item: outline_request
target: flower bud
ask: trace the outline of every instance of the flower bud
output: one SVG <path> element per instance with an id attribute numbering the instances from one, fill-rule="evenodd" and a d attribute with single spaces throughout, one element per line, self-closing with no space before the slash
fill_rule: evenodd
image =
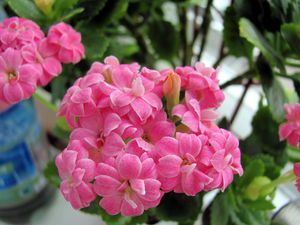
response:
<path id="1" fill-rule="evenodd" d="M 43 13 L 47 15 L 52 11 L 52 7 L 55 1 L 56 0 L 34 0 L 34 1 L 36 5 Z"/>
<path id="2" fill-rule="evenodd" d="M 247 187 L 244 193 L 246 198 L 251 200 L 254 201 L 261 197 L 264 197 L 272 193 L 274 189 L 274 187 L 266 188 L 268 186 L 265 186 L 271 183 L 271 181 L 268 177 L 264 176 L 258 176 L 260 177 L 255 177 L 252 181 Z"/>
<path id="3" fill-rule="evenodd" d="M 166 79 L 163 84 L 163 92 L 165 97 L 166 97 L 167 103 L 167 107 L 171 112 L 172 107 L 178 104 L 179 102 L 180 92 L 181 84 L 181 80 L 180 76 L 176 73 L 174 72 L 172 72 L 168 74 Z"/>

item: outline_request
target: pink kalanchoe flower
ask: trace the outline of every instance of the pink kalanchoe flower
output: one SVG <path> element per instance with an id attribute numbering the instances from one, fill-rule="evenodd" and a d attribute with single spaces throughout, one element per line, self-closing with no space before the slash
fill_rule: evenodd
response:
<path id="1" fill-rule="evenodd" d="M 193 98 L 194 99 L 198 100 L 200 104 L 202 109 L 209 108 L 214 108 L 219 107 L 224 99 L 224 95 L 222 91 L 219 87 L 217 77 L 218 70 L 214 70 L 213 68 L 207 67 L 202 63 L 196 63 L 195 68 L 189 67 L 177 67 L 175 71 L 177 74 L 181 76 L 182 88 L 187 91 L 185 92 L 186 102 Z"/>
<path id="2" fill-rule="evenodd" d="M 160 189 L 161 184 L 157 179 L 156 165 L 152 159 L 145 154 L 140 157 L 132 154 L 124 153 L 119 155 L 116 159 L 112 158 L 110 163 L 99 163 L 96 172 L 94 187 L 95 192 L 99 195 L 103 197 L 99 203 L 100 207 L 104 208 L 108 214 L 115 215 L 120 213 L 124 216 L 137 216 L 143 214 L 144 210 L 155 207 L 159 204 L 163 193 Z"/>
<path id="3" fill-rule="evenodd" d="M 114 68 L 112 72 L 112 81 L 116 88 L 111 91 L 110 95 L 110 99 L 113 107 L 126 108 L 129 118 L 131 118 L 134 122 L 137 117 L 141 123 L 145 123 L 145 122 L 154 112 L 159 111 L 162 107 L 162 103 L 159 97 L 155 94 L 152 91 L 154 87 L 154 83 L 144 79 L 141 75 L 136 73 L 129 68 L 123 63 L 123 67 L 119 66 Z"/>
<path id="4" fill-rule="evenodd" d="M 155 114 L 153 118 L 151 116 L 148 120 L 146 124 L 142 126 L 143 128 L 143 133 L 142 138 L 146 141 L 150 143 L 154 144 L 162 138 L 168 136 L 173 137 L 175 133 L 175 124 L 167 120 L 167 114 L 163 111 L 165 110 L 161 110 L 156 113 Z"/>
<path id="5" fill-rule="evenodd" d="M 12 48 L 19 49 L 26 44 L 34 43 L 40 40 L 44 37 L 44 34 L 38 25 L 32 21 L 27 19 L 15 17 L 11 17 L 4 20 L 0 25 L 0 47 L 3 51 L 4 50 L 10 47 Z"/>
<path id="6" fill-rule="evenodd" d="M 166 77 L 168 73 L 163 71 L 159 72 L 155 70 L 149 69 L 145 67 L 143 67 L 141 71 L 141 75 L 144 79 L 144 82 L 148 80 L 151 82 L 154 82 L 155 87 L 153 88 L 152 92 L 154 93 L 161 98 L 163 97 L 163 83 L 166 78 Z"/>
<path id="7" fill-rule="evenodd" d="M 50 27 L 48 34 L 49 43 L 56 44 L 58 49 L 57 52 L 57 56 L 60 61 L 64 63 L 73 63 L 73 64 L 77 63 L 83 58 L 84 54 L 84 47 L 82 43 L 81 42 L 81 37 L 80 33 L 75 31 L 71 26 L 63 22 L 61 22 L 57 24 Z"/>
<path id="8" fill-rule="evenodd" d="M 295 163 L 294 166 L 294 173 L 296 177 L 296 186 L 298 191 L 300 192 L 300 163 Z"/>
<path id="9" fill-rule="evenodd" d="M 112 156 L 116 156 L 124 149 L 125 145 L 122 138 L 117 134 L 113 132 L 109 133 L 105 138 L 102 133 L 99 135 L 91 130 L 83 128 L 78 128 L 73 130 L 70 136 L 70 143 L 74 144 L 75 139 L 78 146 L 79 144 L 83 150 L 88 152 L 88 158 L 91 159 L 97 163 L 100 162 L 104 162 L 108 158 Z"/>
<path id="10" fill-rule="evenodd" d="M 99 87 L 99 83 L 104 79 L 101 75 L 94 73 L 78 79 L 73 86 L 69 88 L 67 92 L 62 101 L 58 114 L 60 116 L 66 116 L 67 123 L 72 127 L 77 127 L 76 120 L 80 117 L 85 117 L 94 115 L 98 111 L 97 107 L 97 103 L 98 99 L 106 97 L 101 94 L 101 92 Z"/>
<path id="11" fill-rule="evenodd" d="M 48 84 L 54 77 L 59 75 L 62 71 L 62 67 L 60 62 L 56 57 L 55 55 L 56 51 L 56 46 L 53 45 L 48 42 L 47 38 L 45 38 L 41 40 L 36 44 L 32 44 L 26 45 L 22 48 L 22 55 L 26 63 L 36 64 L 40 71 L 40 74 L 37 81 L 37 84 L 40 85 L 44 86 Z"/>
<path id="12" fill-rule="evenodd" d="M 61 177 L 62 181 L 60 187 L 61 192 L 66 200 L 69 201 L 74 209 L 78 209 L 88 207 L 92 201 L 96 198 L 92 185 L 90 183 L 94 178 L 95 164 L 92 160 L 85 158 L 78 158 L 78 151 L 65 150 L 57 156 L 55 162 L 59 172 L 59 176 Z"/>
<path id="13" fill-rule="evenodd" d="M 300 104 L 296 103 L 294 104 L 285 104 L 284 107 L 285 109 L 287 122 L 280 125 L 279 130 L 280 141 L 281 140 L 287 139 L 288 143 L 293 146 L 300 148 Z"/>
<path id="14" fill-rule="evenodd" d="M 4 52 L 0 54 L 0 100 L 4 101 L 5 103 L 12 104 L 28 98 L 32 95 L 36 88 L 36 81 L 38 77 L 38 69 L 32 64 L 23 64 L 23 60 L 21 56 L 21 52 L 19 50 L 15 50 L 11 48 L 7 48 Z"/>
<path id="15" fill-rule="evenodd" d="M 199 167 L 205 174 L 213 179 L 213 181 L 205 186 L 205 190 L 208 191 L 216 188 L 220 188 L 223 192 L 229 184 L 233 181 L 233 175 L 236 174 L 243 175 L 243 169 L 241 165 L 240 149 L 238 148 L 239 143 L 238 139 L 232 134 L 228 131 L 223 129 L 212 129 L 207 133 L 208 137 L 208 142 L 209 144 L 205 146 L 200 155 L 200 162 Z"/>
<path id="16" fill-rule="evenodd" d="M 205 185 L 207 185 L 213 180 L 200 170 L 198 168 L 198 163 L 200 159 L 201 152 L 203 151 L 203 146 L 205 146 L 207 138 L 203 135 L 198 136 L 194 134 L 176 133 L 176 138 L 166 137 L 162 138 L 155 146 L 156 149 L 160 157 L 158 161 L 158 170 L 160 174 L 162 185 L 162 190 L 169 191 L 173 190 L 178 193 L 184 193 L 190 196 L 195 196 L 196 194 L 204 189 Z"/>
<path id="17" fill-rule="evenodd" d="M 205 133 L 207 129 L 213 128 L 217 126 L 214 123 L 218 116 L 216 112 L 211 109 L 203 109 L 199 108 L 201 107 L 199 103 L 196 99 L 191 99 L 185 104 L 179 104 L 174 107 L 172 111 L 172 115 L 181 118 L 181 123 L 187 126 L 192 132 L 199 133 Z"/>

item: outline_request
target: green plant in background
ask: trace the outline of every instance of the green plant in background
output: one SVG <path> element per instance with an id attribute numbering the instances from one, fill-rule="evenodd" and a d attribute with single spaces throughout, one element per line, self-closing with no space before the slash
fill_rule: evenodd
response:
<path id="1" fill-rule="evenodd" d="M 88 69 L 93 61 L 102 59 L 108 55 L 115 55 L 124 62 L 136 61 L 150 67 L 157 66 L 159 61 L 169 65 L 189 65 L 203 58 L 212 19 L 212 14 L 216 13 L 223 18 L 223 40 L 218 50 L 218 57 L 214 66 L 218 66 L 228 56 L 247 58 L 248 67 L 240 74 L 220 86 L 224 89 L 231 85 L 244 85 L 244 91 L 231 118 L 223 125 L 230 128 L 234 121 L 247 92 L 252 85 L 261 85 L 266 101 L 266 105 L 261 101 L 252 122 L 252 133 L 240 143 L 245 171 L 244 176 L 235 180 L 232 186 L 221 195 L 217 195 L 205 212 L 204 217 L 209 224 L 216 225 L 231 224 L 242 225 L 271 224 L 270 211 L 275 208 L 272 203 L 277 185 L 292 180 L 294 175 L 288 174 L 280 176 L 281 171 L 288 161 L 300 161 L 299 150 L 288 146 L 283 142 L 279 142 L 278 133 L 279 124 L 284 120 L 283 104 L 291 99 L 299 101 L 300 89 L 300 0 L 233 0 L 224 12 L 218 11 L 213 0 L 201 1 L 188 0 L 184 1 L 148 0 L 143 1 L 133 0 L 6 0 L 6 13 L 34 20 L 45 30 L 53 23 L 63 20 L 73 25 L 82 35 L 82 39 L 86 49 L 86 58 L 77 65 L 65 65 L 61 76 L 57 77 L 46 89 L 52 94 L 52 103 L 57 103 L 62 97 L 69 86 Z M 148 218 L 152 219 L 177 221 L 181 224 L 193 224 L 201 210 L 203 196 L 193 198 L 177 195 L 168 195 L 157 209 L 149 211 L 147 215 L 135 218 L 126 218 L 119 216 L 109 216 L 97 207 L 87 213 L 99 213 L 107 224 L 140 224 Z M 69 131 L 64 120 L 58 120 L 55 130 L 56 136 L 66 139 Z M 289 79 L 294 87 L 295 93 L 288 90 L 282 85 L 281 78 Z M 50 164 L 46 172 L 54 184 L 58 181 L 53 168 Z M 202 17 L 202 22 L 190 21 L 188 16 L 191 11 L 196 18 Z"/>

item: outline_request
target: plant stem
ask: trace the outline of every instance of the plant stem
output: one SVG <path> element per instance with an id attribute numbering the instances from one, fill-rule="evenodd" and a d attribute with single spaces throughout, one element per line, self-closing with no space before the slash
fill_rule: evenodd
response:
<path id="1" fill-rule="evenodd" d="M 134 37 L 136 39 L 137 43 L 138 44 L 143 55 L 147 55 L 149 53 L 147 45 L 145 41 L 142 33 L 138 31 L 134 25 L 135 24 L 132 24 L 129 18 L 125 16 L 123 22 L 124 20 L 124 24 L 126 27 Z"/>
<path id="2" fill-rule="evenodd" d="M 34 99 L 38 100 L 40 102 L 49 109 L 54 112 L 57 112 L 58 111 L 58 107 L 57 106 L 53 104 L 49 101 L 36 91 L 37 92 L 33 93 L 33 95 Z"/>
<path id="3" fill-rule="evenodd" d="M 244 78 L 251 77 L 251 76 L 254 72 L 253 70 L 249 70 L 247 71 L 242 74 L 237 76 L 221 85 L 220 86 L 221 89 L 224 89 L 229 86 L 235 84 L 240 84 Z"/>
<path id="4" fill-rule="evenodd" d="M 208 0 L 207 4 L 203 18 L 202 28 L 201 30 L 203 34 L 201 43 L 200 50 L 198 57 L 198 61 L 202 60 L 201 59 L 201 57 L 204 51 L 205 46 L 207 39 L 208 33 L 210 22 L 210 17 L 211 15 L 210 10 L 213 3 L 213 0 Z"/>
<path id="5" fill-rule="evenodd" d="M 267 184 L 262 187 L 262 190 L 265 190 L 274 188 L 281 184 L 287 183 L 292 181 L 295 180 L 295 175 L 293 170 L 288 171 L 286 174 L 285 174 L 279 177 L 268 184 Z"/>
<path id="6" fill-rule="evenodd" d="M 236 106 L 232 116 L 229 123 L 229 127 L 230 129 L 240 109 L 244 99 L 252 83 L 252 79 L 250 78 L 246 84 L 245 84 L 243 93 L 242 94 Z"/>
<path id="7" fill-rule="evenodd" d="M 220 47 L 219 54 L 218 58 L 214 64 L 213 67 L 216 68 L 220 63 L 220 62 L 228 55 L 224 54 L 224 41 L 222 41 L 222 43 Z"/>
<path id="8" fill-rule="evenodd" d="M 179 5 L 177 9 L 179 13 L 180 25 L 181 23 L 180 36 L 181 42 L 183 47 L 182 64 L 182 65 L 186 65 L 188 64 L 187 62 L 188 58 L 187 56 L 188 52 L 187 48 L 188 48 L 186 28 L 187 28 L 187 16 L 186 9 L 183 7 L 179 7 Z"/>

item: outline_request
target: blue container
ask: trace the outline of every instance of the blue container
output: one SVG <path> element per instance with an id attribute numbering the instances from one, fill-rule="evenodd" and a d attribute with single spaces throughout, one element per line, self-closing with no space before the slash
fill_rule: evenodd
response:
<path id="1" fill-rule="evenodd" d="M 46 140 L 34 106 L 33 100 L 31 99 L 16 104 L 4 111 L 0 113 L 0 211 L 17 208 L 28 203 L 38 196 L 46 187 L 47 183 L 42 174 L 44 168 L 50 158 L 50 154 L 49 147 Z"/>

